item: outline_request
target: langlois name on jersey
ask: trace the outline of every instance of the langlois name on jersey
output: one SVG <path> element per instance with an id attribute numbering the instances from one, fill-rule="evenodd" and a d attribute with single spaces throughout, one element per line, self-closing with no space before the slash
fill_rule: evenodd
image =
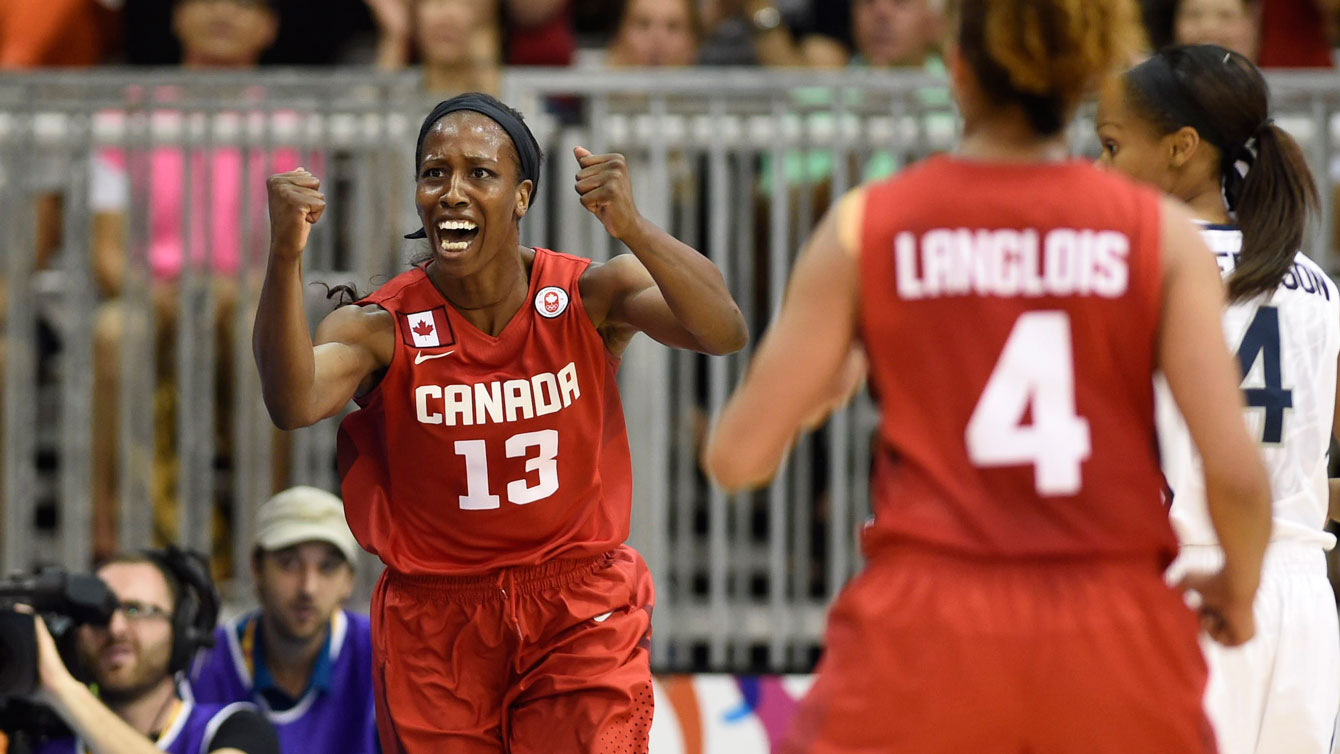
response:
<path id="1" fill-rule="evenodd" d="M 1111 298 L 1125 294 L 1129 282 L 1128 259 L 1131 244 L 1126 234 L 1111 230 L 1057 228 L 1047 232 L 1042 239 L 1035 229 L 995 229 L 944 228 L 927 231 L 919 237 L 910 231 L 897 234 L 894 243 L 898 295 L 905 300 L 974 294 L 1013 297 L 1096 295 Z"/>
<path id="2" fill-rule="evenodd" d="M 434 385 L 420 385 L 415 388 L 416 415 L 419 423 L 452 426 L 470 426 L 491 423 L 512 422 L 550 414 L 567 407 L 581 395 L 575 364 L 570 362 L 556 373 L 544 372 L 531 377 L 472 384 Z"/>

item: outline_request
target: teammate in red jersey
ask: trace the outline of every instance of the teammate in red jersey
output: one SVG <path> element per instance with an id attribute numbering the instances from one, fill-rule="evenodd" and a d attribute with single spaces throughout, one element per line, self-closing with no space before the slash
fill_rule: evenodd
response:
<path id="1" fill-rule="evenodd" d="M 1129 0 L 963 0 L 955 3 L 948 63 L 965 125 L 958 153 L 929 159 L 892 179 L 852 191 L 823 219 L 798 262 L 782 309 L 708 441 L 708 469 L 727 488 L 758 484 L 773 474 L 799 426 L 845 388 L 842 378 L 854 343 L 863 346 L 882 413 L 872 486 L 875 518 L 863 535 L 868 567 L 842 592 L 830 615 L 825 656 L 784 749 L 791 752 L 1041 753 L 1214 752 L 1201 704 L 1206 669 L 1197 644 L 1197 622 L 1226 644 L 1242 643 L 1253 634 L 1251 607 L 1270 524 L 1267 478 L 1241 420 L 1238 376 L 1218 325 L 1222 294 L 1215 266 L 1183 207 L 1143 187 L 1070 158 L 1063 131 L 1083 93 L 1111 66 L 1126 61 L 1138 34 L 1137 10 Z M 1163 369 L 1203 456 L 1211 510 L 1227 557 L 1221 571 L 1199 583 L 1200 619 L 1162 579 L 1176 544 L 1161 501 L 1151 375 Z"/>
<path id="2" fill-rule="evenodd" d="M 486 95 L 468 94 L 441 103 L 424 121 L 416 154 L 418 209 L 432 252 L 427 262 L 399 275 L 357 305 L 337 308 L 310 338 L 303 315 L 300 260 L 309 229 L 325 209 L 317 178 L 301 170 L 270 178 L 271 254 L 255 326 L 254 345 L 268 409 L 279 427 L 298 427 L 334 415 L 353 397 L 362 406 L 341 424 L 338 448 L 346 515 L 359 542 L 388 565 L 374 595 L 372 609 L 378 728 L 386 752 L 551 752 L 646 751 L 652 708 L 648 646 L 653 595 L 646 565 L 628 546 L 631 494 L 629 451 L 615 378 L 619 355 L 638 330 L 663 343 L 718 354 L 738 350 L 746 339 L 744 320 L 712 262 L 643 219 L 635 209 L 623 157 L 577 150 L 576 189 L 584 206 L 633 252 L 604 264 L 519 244 L 518 224 L 533 199 L 539 178 L 540 149 L 518 113 Z"/>

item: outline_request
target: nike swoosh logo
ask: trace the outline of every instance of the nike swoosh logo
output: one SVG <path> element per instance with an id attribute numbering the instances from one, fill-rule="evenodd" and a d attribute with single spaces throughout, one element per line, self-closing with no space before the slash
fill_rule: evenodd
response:
<path id="1" fill-rule="evenodd" d="M 453 350 L 438 354 L 426 354 L 421 351 L 418 352 L 414 361 L 414 365 L 418 365 L 426 361 L 451 355 L 455 350 L 454 348 Z"/>
<path id="2" fill-rule="evenodd" d="M 612 616 L 613 610 L 600 615 L 593 617 L 592 620 L 597 623 L 602 623 L 607 620 Z"/>

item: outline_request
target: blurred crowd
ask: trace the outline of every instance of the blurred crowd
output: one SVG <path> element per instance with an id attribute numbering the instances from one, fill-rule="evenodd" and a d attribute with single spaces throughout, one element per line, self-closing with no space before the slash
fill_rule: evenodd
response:
<path id="1" fill-rule="evenodd" d="M 388 70 L 420 65 L 429 91 L 494 90 L 500 66 L 604 66 L 754 65 L 829 68 L 848 66 L 921 66 L 931 58 L 938 41 L 943 0 L 322 0 L 319 13 L 305 0 L 0 0 L 0 68 L 114 64 L 203 67 L 342 65 L 375 65 Z M 1244 53 L 1264 67 L 1332 67 L 1339 16 L 1340 0 L 1142 0 L 1152 48 L 1175 42 L 1213 42 Z"/>

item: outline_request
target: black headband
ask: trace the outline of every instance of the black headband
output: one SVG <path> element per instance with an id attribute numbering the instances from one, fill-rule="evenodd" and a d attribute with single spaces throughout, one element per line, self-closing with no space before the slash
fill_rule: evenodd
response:
<path id="1" fill-rule="evenodd" d="M 439 103 L 424 120 L 419 133 L 416 147 L 415 164 L 416 174 L 422 159 L 423 145 L 428 133 L 437 122 L 449 114 L 459 111 L 471 111 L 485 115 L 502 127 L 512 141 L 520 162 L 521 172 L 520 179 L 532 181 L 532 198 L 538 191 L 540 172 L 540 150 L 536 139 L 520 117 L 496 99 L 488 95 L 473 92 L 459 95 Z M 410 239 L 426 238 L 426 231 L 422 228 L 404 237 Z"/>

